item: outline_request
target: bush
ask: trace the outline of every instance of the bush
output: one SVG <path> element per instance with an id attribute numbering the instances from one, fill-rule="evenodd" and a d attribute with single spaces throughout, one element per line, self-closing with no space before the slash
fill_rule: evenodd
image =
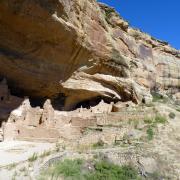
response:
<path id="1" fill-rule="evenodd" d="M 148 140 L 152 140 L 154 136 L 154 132 L 152 128 L 153 127 L 149 127 L 146 132 L 147 132 L 147 136 Z"/>
<path id="2" fill-rule="evenodd" d="M 90 169 L 86 167 L 86 165 L 84 161 L 80 159 L 75 159 L 77 160 L 64 160 L 64 161 L 57 164 L 49 171 L 47 169 L 46 174 L 44 174 L 44 179 L 47 179 L 51 176 L 51 179 L 57 179 L 61 177 L 66 180 L 115 180 L 139 180 L 139 178 L 137 170 L 131 166 L 126 165 L 122 166 L 119 166 L 104 160 L 98 161 L 91 161 L 92 164 L 94 168 Z M 40 179 L 43 179 L 42 175 Z M 50 173 L 48 175 L 47 171 L 48 172 Z"/>
<path id="3" fill-rule="evenodd" d="M 159 114 L 157 114 L 155 118 L 155 123 L 159 123 L 163 124 L 167 122 L 167 118 L 166 117 Z"/>
<path id="4" fill-rule="evenodd" d="M 169 118 L 174 119 L 176 117 L 175 113 L 171 112 L 169 114 Z"/>
<path id="5" fill-rule="evenodd" d="M 144 123 L 148 124 L 152 124 L 153 123 L 153 119 L 149 118 L 145 118 L 144 121 Z"/>
<path id="6" fill-rule="evenodd" d="M 156 126 L 156 124 L 163 124 L 167 122 L 167 118 L 166 117 L 159 114 L 158 114 L 154 117 L 156 118 L 146 118 L 144 119 L 144 123 L 149 124 L 153 125 L 151 126 Z"/>
<path id="7" fill-rule="evenodd" d="M 51 179 L 55 178 L 53 179 L 58 179 L 58 177 L 63 176 L 64 178 L 71 177 L 71 179 L 80 179 L 81 166 L 82 166 L 83 161 L 81 159 L 71 160 L 65 159 L 67 160 L 63 160 L 65 161 L 59 163 L 53 167 L 53 169 L 49 171 L 49 175 L 53 178 Z"/>
<path id="8" fill-rule="evenodd" d="M 44 151 L 39 157 L 43 158 L 50 155 L 51 153 L 51 151 Z"/>
<path id="9" fill-rule="evenodd" d="M 152 94 L 153 98 L 153 102 L 160 102 L 167 103 L 168 102 L 168 98 L 166 97 L 162 97 L 164 96 L 158 93 L 154 92 Z"/>
<path id="10" fill-rule="evenodd" d="M 131 179 L 135 180 L 138 179 L 138 174 L 136 170 L 133 167 L 129 166 L 121 166 L 121 167 L 117 165 L 110 163 L 106 161 L 100 161 L 95 164 L 95 171 L 92 173 L 87 174 L 85 179 L 90 180 L 133 180 Z"/>
<path id="11" fill-rule="evenodd" d="M 153 102 L 157 102 L 163 100 L 163 96 L 157 93 L 152 93 L 153 98 Z"/>
<path id="12" fill-rule="evenodd" d="M 176 111 L 180 112 L 180 108 L 177 108 Z"/>
<path id="13" fill-rule="evenodd" d="M 92 145 L 94 149 L 95 147 L 95 149 L 98 148 L 102 148 L 104 146 L 104 142 L 101 140 L 98 141 L 98 142 Z"/>
<path id="14" fill-rule="evenodd" d="M 38 156 L 35 152 L 31 157 L 29 157 L 28 161 L 31 162 L 35 161 L 36 159 L 37 161 Z"/>

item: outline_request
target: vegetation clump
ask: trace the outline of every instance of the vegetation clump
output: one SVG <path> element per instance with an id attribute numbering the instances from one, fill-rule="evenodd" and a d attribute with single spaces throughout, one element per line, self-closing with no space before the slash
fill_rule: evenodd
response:
<path id="1" fill-rule="evenodd" d="M 148 140 L 152 140 L 154 136 L 154 132 L 152 128 L 153 127 L 149 127 L 146 132 L 147 132 L 147 136 Z"/>
<path id="2" fill-rule="evenodd" d="M 61 177 L 66 180 L 70 179 L 73 180 L 81 180 L 79 179 L 86 180 L 133 180 L 131 179 L 136 180 L 141 179 L 139 178 L 137 170 L 133 167 L 128 165 L 120 166 L 114 164 L 104 160 L 84 162 L 86 161 L 79 159 L 71 160 L 67 159 L 55 165 L 51 169 L 46 171 L 44 175 L 39 179 L 43 179 L 43 177 L 45 177 L 44 179 L 47 179 L 47 177 L 51 177 L 51 179 L 57 179 Z M 92 168 L 87 168 L 90 167 L 90 163 Z"/>
<path id="3" fill-rule="evenodd" d="M 158 124 L 156 123 L 165 124 L 167 122 L 167 118 L 166 117 L 159 114 L 157 114 L 155 118 L 155 123 Z"/>
<path id="4" fill-rule="evenodd" d="M 176 111 L 180 112 L 180 108 L 177 108 Z"/>
<path id="5" fill-rule="evenodd" d="M 164 96 L 158 93 L 154 92 L 152 94 L 153 98 L 153 102 L 158 102 L 167 103 L 168 101 L 168 97 L 164 97 Z"/>
<path id="6" fill-rule="evenodd" d="M 36 159 L 37 161 L 38 155 L 36 153 L 32 153 L 34 154 L 30 157 L 29 157 L 28 161 L 31 162 L 35 161 Z"/>
<path id="7" fill-rule="evenodd" d="M 39 156 L 42 158 L 50 155 L 51 153 L 51 151 L 45 151 Z"/>
<path id="8" fill-rule="evenodd" d="M 95 171 L 86 175 L 86 179 L 89 180 L 100 180 L 104 179 L 111 180 L 129 180 L 134 179 L 134 180 L 138 179 L 138 174 L 136 170 L 133 167 L 125 165 L 126 166 L 120 166 L 110 163 L 106 161 L 99 161 L 101 162 L 96 162 L 94 166 L 95 170 Z"/>
<path id="9" fill-rule="evenodd" d="M 155 114 L 157 115 L 153 118 L 145 118 L 144 121 L 145 124 L 148 124 L 147 132 L 146 130 L 148 140 L 152 140 L 154 137 L 154 128 L 158 127 L 157 126 L 157 124 L 165 124 L 167 122 L 167 118 L 166 117 L 161 115 L 162 114 Z"/>
<path id="10" fill-rule="evenodd" d="M 79 178 L 80 180 L 81 172 L 81 167 L 83 163 L 84 162 L 80 159 L 72 160 L 67 159 L 62 162 L 63 163 L 58 163 L 55 167 L 52 172 L 52 177 L 57 177 L 57 178 L 61 175 L 65 176 L 63 177 L 66 178 L 71 177 L 73 179 L 77 179 Z"/>
<path id="11" fill-rule="evenodd" d="M 175 113 L 171 112 L 169 114 L 169 118 L 174 119 L 176 117 Z"/>
<path id="12" fill-rule="evenodd" d="M 144 119 L 144 123 L 149 124 L 155 127 L 157 124 L 165 124 L 167 122 L 167 118 L 164 116 L 160 114 L 155 114 L 157 115 L 153 118 L 146 118 Z"/>
<path id="13" fill-rule="evenodd" d="M 93 144 L 92 147 L 95 148 L 95 149 L 104 147 L 105 143 L 101 140 L 98 140 L 98 142 Z"/>

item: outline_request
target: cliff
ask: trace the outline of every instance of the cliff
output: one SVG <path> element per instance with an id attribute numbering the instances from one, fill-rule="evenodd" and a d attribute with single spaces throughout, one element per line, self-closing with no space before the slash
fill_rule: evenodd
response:
<path id="1" fill-rule="evenodd" d="M 83 174 L 86 170 L 85 166 L 94 174 L 96 167 L 91 163 L 98 158 L 121 165 L 132 165 L 144 179 L 180 179 L 180 158 L 179 154 L 180 144 L 180 137 L 179 133 L 180 125 L 180 51 L 173 48 L 166 42 L 158 40 L 139 30 L 131 28 L 127 22 L 112 8 L 104 4 L 98 3 L 94 0 L 0 0 L 0 141 L 4 141 L 0 147 L 0 154 L 4 158 L 0 158 L 0 177 L 7 179 L 43 179 L 38 177 L 42 170 L 47 172 L 45 179 L 49 179 L 48 172 L 53 172 L 52 169 L 48 170 L 48 166 L 61 163 L 64 158 L 74 159 L 78 157 L 88 164 L 82 166 Z M 46 142 L 56 143 L 56 147 L 50 149 L 51 145 Z M 78 177 L 85 177 L 78 173 Z M 51 178 L 56 177 L 54 173 Z M 37 142 L 41 142 L 38 146 Z"/>
<path id="2" fill-rule="evenodd" d="M 95 0 L 44 0 L 1 0 L 0 5 L 0 76 L 7 79 L 9 87 L 13 95 L 22 97 L 27 96 L 34 98 L 45 98 L 56 99 L 57 97 L 64 98 L 62 105 L 65 110 L 69 110 L 74 108 L 80 103 L 94 99 L 100 98 L 108 102 L 128 101 L 130 100 L 136 103 L 151 101 L 151 97 L 150 90 L 156 89 L 165 90 L 171 93 L 179 92 L 180 82 L 179 74 L 180 70 L 180 52 L 169 46 L 168 43 L 157 40 L 139 30 L 133 29 L 117 14 L 114 9 L 102 4 L 97 3 Z"/>

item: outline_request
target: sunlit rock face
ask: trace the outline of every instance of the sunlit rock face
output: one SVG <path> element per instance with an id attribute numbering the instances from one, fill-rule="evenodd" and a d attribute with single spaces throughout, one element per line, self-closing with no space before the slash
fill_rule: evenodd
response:
<path id="1" fill-rule="evenodd" d="M 129 27 L 127 22 L 122 19 L 113 9 L 102 4 L 98 4 L 95 0 L 20 0 L 1 0 L 0 6 L 0 76 L 6 78 L 10 89 L 14 95 L 29 96 L 39 98 L 55 98 L 63 95 L 64 98 L 63 109 L 68 110 L 74 109 L 80 103 L 89 100 L 95 99 L 99 97 L 107 102 L 130 101 L 137 103 L 151 100 L 150 89 L 160 89 L 174 91 L 174 93 L 179 92 L 180 82 L 179 74 L 180 70 L 180 53 L 164 42 L 156 40 L 148 35 Z"/>

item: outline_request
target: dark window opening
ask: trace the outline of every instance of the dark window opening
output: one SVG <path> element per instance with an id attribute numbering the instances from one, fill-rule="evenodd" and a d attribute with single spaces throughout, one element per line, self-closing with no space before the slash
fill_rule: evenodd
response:
<path id="1" fill-rule="evenodd" d="M 0 120 L 0 129 L 2 126 L 3 122 L 4 121 Z"/>
<path id="2" fill-rule="evenodd" d="M 1 101 L 5 100 L 4 99 L 3 95 L 1 98 Z"/>
<path id="3" fill-rule="evenodd" d="M 142 101 L 143 104 L 147 103 L 145 102 L 145 98 L 143 98 Z"/>
<path id="4" fill-rule="evenodd" d="M 42 115 L 39 121 L 39 125 L 41 125 L 43 123 L 42 120 Z"/>
<path id="5" fill-rule="evenodd" d="M 35 98 L 31 97 L 29 98 L 30 102 L 30 105 L 33 107 L 38 107 L 43 108 L 43 106 L 46 100 L 45 98 Z"/>

